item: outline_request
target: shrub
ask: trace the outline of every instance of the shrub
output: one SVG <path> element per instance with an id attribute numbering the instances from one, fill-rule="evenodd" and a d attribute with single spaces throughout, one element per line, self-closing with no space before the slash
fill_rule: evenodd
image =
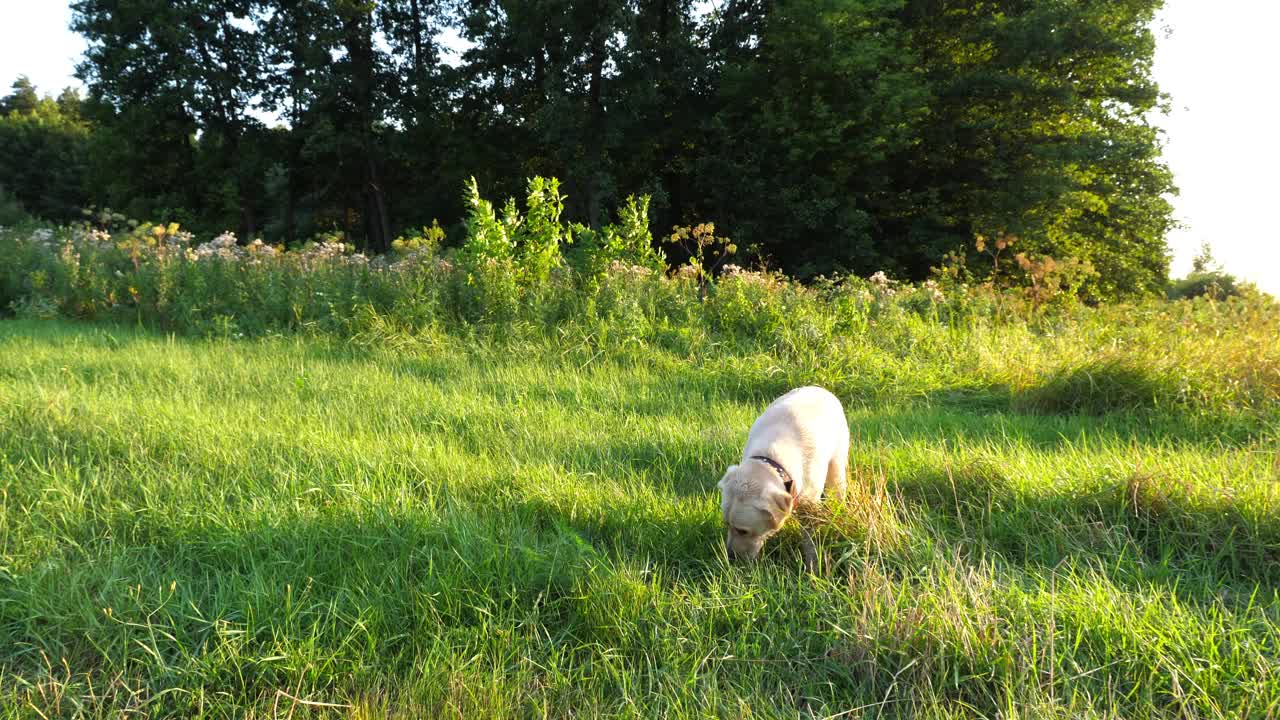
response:
<path id="1" fill-rule="evenodd" d="M 31 218 L 17 197 L 8 192 L 4 187 L 0 185 L 0 227 L 11 227 L 29 222 Z"/>
<path id="2" fill-rule="evenodd" d="M 559 194 L 559 180 L 534 177 L 528 183 L 525 215 L 515 222 L 512 240 L 516 250 L 516 260 L 526 283 L 535 284 L 545 283 L 549 279 L 551 272 L 561 264 L 561 245 L 567 243 L 568 235 L 560 222 L 563 206 L 564 197 Z"/>
<path id="3" fill-rule="evenodd" d="M 992 259 L 1000 280 L 976 282 L 961 257 L 944 264 L 933 281 L 909 285 L 886 276 L 821 278 L 805 286 L 779 274 L 728 264 L 732 244 L 708 224 L 676 229 L 672 236 L 691 261 L 669 270 L 649 235 L 646 198 L 629 198 L 618 210 L 615 223 L 594 231 L 563 222 L 557 182 L 533 180 L 522 211 L 510 200 L 501 214 L 468 183 L 469 215 L 461 248 L 442 249 L 444 234 L 437 224 L 397 239 L 387 256 L 369 258 L 353 252 L 339 233 L 323 234 L 292 250 L 255 240 L 245 244 L 228 232 L 201 243 L 174 223 L 138 223 L 106 209 L 90 209 L 87 222 L 55 230 L 32 225 L 0 231 L 0 309 L 37 317 L 114 318 L 186 333 L 235 337 L 289 332 L 332 333 L 364 343 L 410 344 L 415 334 L 488 333 L 496 340 L 547 334 L 587 362 L 604 350 L 623 352 L 652 345 L 687 358 L 716 357 L 727 381 L 769 392 L 791 383 L 821 382 L 869 402 L 884 397 L 956 398 L 981 391 L 1013 408 L 1040 412 L 1093 414 L 1170 407 L 1194 410 L 1204 417 L 1268 414 L 1280 403 L 1280 307 L 1263 295 L 1098 308 L 1077 306 L 1073 294 L 1086 265 L 1012 254 L 1008 238 Z M 1224 323 L 1236 329 L 1229 338 L 1214 333 Z"/>
<path id="4" fill-rule="evenodd" d="M 1233 275 L 1220 271 L 1209 271 L 1205 272 L 1192 272 L 1185 277 L 1172 281 L 1167 293 L 1168 297 L 1173 300 L 1182 300 L 1206 297 L 1213 299 L 1222 299 L 1240 294 L 1240 290 L 1237 279 Z"/>
<path id="5" fill-rule="evenodd" d="M 586 286 L 595 286 L 607 272 L 615 272 L 627 268 L 639 268 L 661 273 L 665 268 L 665 257 L 654 245 L 648 218 L 650 196 L 628 196 L 625 202 L 618 210 L 618 223 L 607 225 L 597 231 L 575 223 L 569 228 L 573 243 L 571 262 Z"/>
<path id="6" fill-rule="evenodd" d="M 1225 272 L 1213 257 L 1211 247 L 1207 242 L 1203 242 L 1199 251 L 1193 259 L 1191 272 L 1186 277 L 1172 281 L 1167 290 L 1168 297 L 1173 300 L 1192 299 L 1202 297 L 1218 300 L 1240 295 L 1243 288 L 1235 277 Z"/>
<path id="7" fill-rule="evenodd" d="M 445 231 L 439 225 L 438 220 L 433 220 L 431 227 L 424 227 L 417 231 L 411 231 L 396 238 L 391 244 L 392 254 L 401 257 L 416 253 L 435 254 L 441 247 L 446 236 Z"/>

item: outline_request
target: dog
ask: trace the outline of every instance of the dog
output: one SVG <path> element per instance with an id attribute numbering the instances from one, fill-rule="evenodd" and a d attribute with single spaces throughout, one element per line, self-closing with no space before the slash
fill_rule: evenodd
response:
<path id="1" fill-rule="evenodd" d="M 770 404 L 751 426 L 741 461 L 729 467 L 718 485 L 722 495 L 721 509 L 727 529 L 726 550 L 729 559 L 756 560 L 765 542 L 779 530 L 801 499 L 817 503 L 828 489 L 832 495 L 844 498 L 850 438 L 848 423 L 839 399 L 824 388 L 810 386 L 793 389 Z"/>

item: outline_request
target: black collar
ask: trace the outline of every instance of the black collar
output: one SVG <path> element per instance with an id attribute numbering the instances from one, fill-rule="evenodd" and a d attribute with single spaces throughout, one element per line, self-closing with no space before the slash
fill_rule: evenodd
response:
<path id="1" fill-rule="evenodd" d="M 780 463 L 769 457 L 761 455 L 751 456 L 751 459 L 758 460 L 763 462 L 772 467 L 780 476 L 783 481 L 785 489 L 789 494 L 793 494 L 793 479 L 784 467 Z"/>

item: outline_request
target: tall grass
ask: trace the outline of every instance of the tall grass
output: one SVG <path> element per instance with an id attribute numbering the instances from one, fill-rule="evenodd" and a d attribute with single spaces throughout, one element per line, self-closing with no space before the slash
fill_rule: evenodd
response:
<path id="1" fill-rule="evenodd" d="M 555 181 L 534 181 L 524 215 L 510 201 L 501 215 L 471 187 L 468 237 L 458 250 L 441 250 L 439 228 L 397 241 L 392 255 L 369 259 L 330 237 L 290 251 L 256 242 L 240 246 L 230 234 L 199 244 L 173 224 L 126 228 L 0 229 L 0 304 L 19 316 L 114 320 L 186 335 L 235 339 L 297 333 L 338 337 L 360 346 L 408 349 L 447 336 L 477 343 L 549 342 L 590 355 L 654 349 L 717 366 L 726 382 L 773 392 L 800 382 L 820 382 L 859 402 L 880 403 L 909 398 L 940 404 L 975 403 L 992 410 L 1095 415 L 1123 410 L 1240 437 L 1262 431 L 1274 421 L 1280 396 L 1280 305 L 1265 295 L 1087 307 L 1039 282 L 1026 288 L 967 283 L 944 271 L 941 282 L 912 286 L 877 276 L 800 285 L 781 276 L 727 265 L 714 277 L 701 244 L 688 265 L 667 268 L 653 249 L 644 202 L 632 200 L 619 211 L 619 223 L 597 231 L 560 223 Z M 722 243 L 701 226 L 681 235 Z"/>
<path id="2" fill-rule="evenodd" d="M 854 436 L 852 498 L 812 521 L 821 555 L 816 576 L 803 574 L 795 527 L 778 539 L 756 569 L 725 564 L 714 484 L 776 383 L 660 348 L 630 345 L 604 351 L 551 340 L 480 341 L 439 333 L 406 352 L 305 337 L 183 340 L 142 330 L 12 320 L 0 323 L 0 710 L 4 717 L 228 716 L 457 717 L 797 717 L 860 716 L 1267 717 L 1279 704 L 1280 547 L 1275 433 L 1234 440 L 1130 409 L 1101 416 L 1009 413 L 974 388 L 958 403 L 884 387 L 874 394 L 845 394 Z M 884 368 L 919 380 L 956 372 L 948 358 L 921 355 Z"/>
<path id="3" fill-rule="evenodd" d="M 497 210 L 473 192 L 470 231 L 460 250 L 441 250 L 439 228 L 399 240 L 391 257 L 366 259 L 330 237 L 290 251 L 225 236 L 200 244 L 173 225 L 0 230 L 0 301 L 16 318 L 0 321 L 0 717 L 1222 717 L 1273 717 L 1280 708 L 1280 497 L 1280 308 L 1263 296 L 1089 308 L 1027 288 L 849 278 L 807 286 L 707 258 L 727 246 L 705 225 L 676 235 L 706 240 L 692 264 L 670 268 L 652 248 L 643 200 L 623 206 L 616 224 L 595 232 L 560 222 L 555 183 L 534 183 L 524 209 Z M 804 512 L 753 568 L 725 563 L 714 482 L 739 453 L 750 421 L 780 391 L 808 382 L 831 387 L 845 402 L 855 440 L 849 501 Z M 801 572 L 800 523 L 818 540 L 817 573 Z"/>

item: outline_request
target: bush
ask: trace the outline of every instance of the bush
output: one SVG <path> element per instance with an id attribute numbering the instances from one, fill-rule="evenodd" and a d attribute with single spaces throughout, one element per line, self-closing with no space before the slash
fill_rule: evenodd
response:
<path id="1" fill-rule="evenodd" d="M 1182 300 L 1206 297 L 1213 299 L 1222 299 L 1241 294 L 1237 279 L 1233 275 L 1220 271 L 1208 271 L 1206 272 L 1192 272 L 1185 277 L 1171 282 L 1167 294 L 1170 300 Z"/>
<path id="2" fill-rule="evenodd" d="M 999 282 L 979 281 L 955 261 L 922 285 L 900 283 L 879 272 L 869 278 L 821 278 L 807 286 L 775 273 L 725 263 L 732 244 L 705 224 L 673 233 L 693 262 L 668 269 L 648 232 L 647 198 L 630 198 L 618 210 L 615 223 L 594 231 L 562 222 L 557 182 L 534 179 L 521 209 L 509 200 L 500 215 L 471 182 L 467 196 L 470 211 L 461 248 L 443 249 L 444 232 L 437 224 L 397 239 L 386 256 L 370 258 L 352 251 L 340 234 L 322 235 L 295 249 L 239 240 L 229 232 L 201 243 L 174 223 L 138 223 L 106 209 L 90 211 L 86 223 L 55 230 L 34 225 L 0 231 L 0 309 L 29 316 L 118 319 L 184 333 L 231 337 L 286 333 L 328 333 L 360 342 L 400 346 L 447 332 L 490 336 L 495 342 L 550 337 L 587 363 L 599 354 L 653 346 L 686 358 L 714 358 L 726 381 L 770 392 L 787 384 L 820 382 L 867 403 L 884 397 L 963 398 L 980 391 L 1018 411 L 1091 414 L 1175 407 L 1213 417 L 1266 415 L 1280 403 L 1280 307 L 1260 293 L 1216 301 L 1092 307 L 1077 305 L 1072 292 L 1083 272 L 1076 264 L 1034 257 L 1000 263 Z M 1224 322 L 1236 329 L 1228 339 L 1213 331 Z"/>
<path id="3" fill-rule="evenodd" d="M 0 227 L 11 227 L 29 222 L 31 218 L 19 200 L 0 185 Z"/>
<path id="4" fill-rule="evenodd" d="M 649 196 L 629 196 L 618 211 L 618 223 L 607 225 L 596 231 L 576 223 L 570 226 L 573 249 L 570 255 L 571 264 L 586 285 L 596 285 L 608 272 L 635 267 L 657 272 L 665 270 L 665 257 L 655 246 L 650 232 L 648 215 L 650 202 Z"/>
<path id="5" fill-rule="evenodd" d="M 1167 294 L 1170 299 L 1177 300 L 1191 299 L 1203 297 L 1218 300 L 1240 295 L 1243 289 L 1242 284 L 1233 276 L 1225 272 L 1214 258 L 1210 245 L 1204 241 L 1192 264 L 1192 271 L 1184 278 L 1172 281 L 1168 287 Z"/>

